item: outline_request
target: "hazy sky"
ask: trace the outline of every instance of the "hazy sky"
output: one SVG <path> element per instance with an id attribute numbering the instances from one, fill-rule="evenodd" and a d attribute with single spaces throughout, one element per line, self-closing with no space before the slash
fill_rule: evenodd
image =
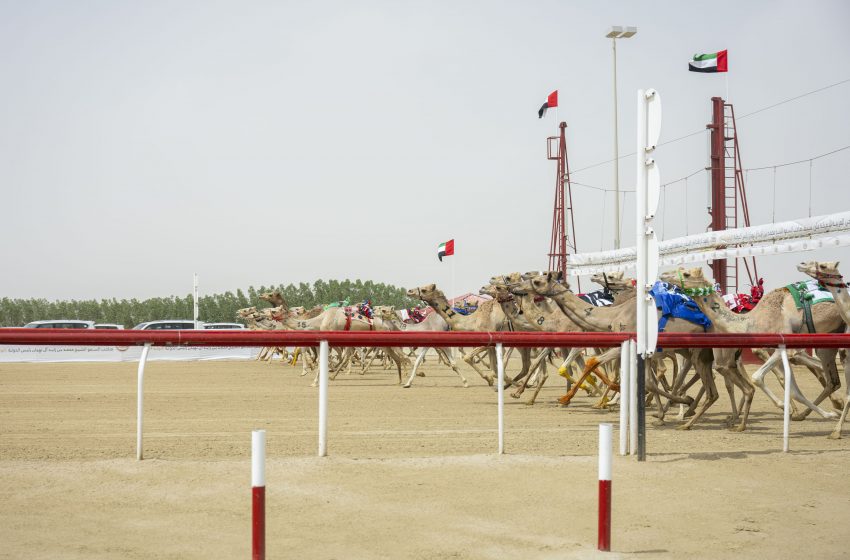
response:
<path id="1" fill-rule="evenodd" d="M 712 95 L 726 95 L 726 76 L 688 73 L 687 63 L 692 54 L 729 49 L 728 94 L 739 116 L 850 77 L 850 2 L 714 2 L 710 3 L 662 2 L 123 2 L 0 2 L 0 187 L 2 194 L 0 296 L 61 298 L 144 297 L 190 292 L 193 272 L 200 274 L 202 293 L 323 278 L 362 278 L 408 286 L 434 282 L 449 288 L 452 263 L 436 261 L 437 244 L 456 238 L 456 292 L 477 290 L 492 274 L 546 266 L 554 186 L 554 162 L 546 161 L 545 137 L 556 132 L 554 117 L 538 120 L 536 112 L 551 90 L 560 89 L 560 118 L 567 121 L 570 165 L 575 170 L 612 158 L 612 42 L 603 36 L 611 24 L 638 26 L 638 35 L 618 43 L 620 154 L 634 152 L 636 89 L 655 87 L 663 97 L 663 141 L 705 129 Z M 849 82 L 739 121 L 743 166 L 759 167 L 806 159 L 850 144 Z M 773 170 L 748 173 L 748 188 L 754 225 L 807 216 L 810 168 L 804 163 Z M 666 238 L 703 231 L 708 223 L 705 173 L 668 187 L 658 229 Z M 613 246 L 613 195 L 576 185 L 573 192 L 579 250 L 595 251 Z M 850 209 L 850 149 L 815 161 L 811 168 L 814 215 Z M 663 183 L 689 174 L 707 165 L 705 133 L 657 149 Z M 760 266 L 770 288 L 800 278 L 792 264 L 805 259 L 843 259 L 850 270 L 850 251 L 845 249 L 766 258 Z M 611 189 L 613 168 L 611 162 L 574 175 L 575 181 Z M 633 194 L 625 195 L 623 245 L 633 245 Z M 634 158 L 620 159 L 621 189 L 634 188 Z"/>

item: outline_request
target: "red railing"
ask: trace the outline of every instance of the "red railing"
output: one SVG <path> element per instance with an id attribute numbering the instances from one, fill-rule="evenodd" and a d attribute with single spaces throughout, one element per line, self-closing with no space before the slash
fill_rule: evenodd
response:
<path id="1" fill-rule="evenodd" d="M 635 338 L 635 333 L 624 332 L 610 333 L 484 332 L 420 332 L 386 331 L 345 332 L 335 331 L 210 331 L 190 330 L 162 331 L 59 329 L 0 329 L 0 345 L 59 345 L 126 346 L 150 344 L 154 346 L 318 346 L 320 341 L 327 340 L 331 346 L 350 347 L 376 346 L 435 347 L 473 347 L 493 345 L 499 343 L 509 347 L 612 347 L 621 345 L 624 340 Z M 717 348 L 748 348 L 785 346 L 789 348 L 850 348 L 850 334 L 719 334 L 713 333 L 699 334 L 659 333 L 658 346 L 668 348 L 698 347 Z"/>

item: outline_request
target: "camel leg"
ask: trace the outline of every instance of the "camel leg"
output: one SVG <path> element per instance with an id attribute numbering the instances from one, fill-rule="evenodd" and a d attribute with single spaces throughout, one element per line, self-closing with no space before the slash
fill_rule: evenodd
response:
<path id="1" fill-rule="evenodd" d="M 526 404 L 530 406 L 534 405 L 536 399 L 548 376 L 546 359 L 551 352 L 551 348 L 547 348 L 541 355 L 544 359 L 540 363 L 540 369 L 539 380 L 534 392 L 529 400 Z"/>
<path id="2" fill-rule="evenodd" d="M 705 397 L 695 411 L 692 417 L 685 423 L 676 428 L 680 430 L 690 430 L 693 426 L 711 405 L 719 399 L 719 394 L 714 379 L 711 365 L 702 360 L 697 359 L 694 364 L 695 369 L 702 382 L 705 393 Z"/>
<path id="3" fill-rule="evenodd" d="M 420 349 L 407 382 L 402 386 L 405 388 L 410 388 L 418 368 L 424 359 L 425 355 L 429 348 L 424 347 Z"/>
<path id="4" fill-rule="evenodd" d="M 828 437 L 831 439 L 840 439 L 842 428 L 848 414 L 848 410 L 850 410 L 850 358 L 847 358 L 850 354 L 846 354 L 844 358 L 845 381 L 846 391 L 844 406 L 840 417 L 832 433 Z"/>
<path id="5" fill-rule="evenodd" d="M 606 363 L 619 355 L 620 347 L 613 348 L 599 356 L 592 357 L 587 361 L 581 377 L 575 385 L 563 396 L 558 399 L 559 403 L 567 406 L 581 386 L 582 382 L 589 376 L 591 372 L 595 372 L 608 386 L 614 385 L 608 380 L 603 372 L 596 368 L 601 364 Z M 619 385 L 614 389 L 619 391 Z"/>
<path id="6" fill-rule="evenodd" d="M 755 389 L 749 381 L 745 367 L 741 358 L 736 359 L 736 365 L 735 369 L 737 373 L 738 385 L 743 394 L 742 401 L 744 402 L 740 408 L 740 423 L 731 430 L 741 432 L 745 431 L 752 403 L 755 393 Z"/>
<path id="7" fill-rule="evenodd" d="M 468 387 L 468 382 L 461 372 L 457 367 L 456 363 L 449 353 L 443 348 L 436 348 L 437 352 L 446 362 L 449 366 L 459 377 L 462 382 L 464 388 Z"/>
<path id="8" fill-rule="evenodd" d="M 818 349 L 817 352 L 820 361 L 818 365 L 822 365 L 822 376 L 818 377 L 823 386 L 823 390 L 813 402 L 818 405 L 840 387 L 840 379 L 835 362 L 835 357 L 838 352 L 837 349 Z M 792 416 L 792 420 L 804 420 L 810 413 L 812 409 L 806 409 Z M 801 362 L 814 374 L 816 370 L 807 361 L 812 359 L 804 353 Z"/>
<path id="9" fill-rule="evenodd" d="M 516 376 L 510 381 L 512 382 L 522 378 L 522 382 L 510 396 L 513 398 L 519 398 L 527 387 L 530 381 L 533 376 L 533 372 L 536 372 L 540 366 L 541 358 L 539 355 L 530 365 L 526 370 L 525 368 Z M 512 383 L 507 383 L 505 388 L 509 387 Z M 533 404 L 533 397 L 532 400 L 529 404 Z"/>
<path id="10" fill-rule="evenodd" d="M 474 349 L 471 353 L 464 356 L 464 361 L 474 369 L 488 384 L 490 386 L 494 386 L 494 378 L 491 374 L 482 372 L 475 364 L 475 359 L 480 355 L 490 350 L 486 347 L 480 347 Z"/>
<path id="11" fill-rule="evenodd" d="M 769 388 L 764 384 L 764 378 L 769 370 L 771 370 L 780 360 L 780 353 L 777 351 L 770 355 L 764 363 L 752 376 L 753 383 L 762 390 L 775 405 L 778 408 L 783 409 L 783 402 L 777 398 Z"/>

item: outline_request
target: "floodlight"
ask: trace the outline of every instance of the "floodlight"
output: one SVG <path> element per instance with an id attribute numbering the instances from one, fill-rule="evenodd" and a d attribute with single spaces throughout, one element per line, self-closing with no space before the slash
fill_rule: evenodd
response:
<path id="1" fill-rule="evenodd" d="M 623 32 L 623 28 L 620 26 L 612 26 L 609 31 L 606 35 L 607 38 L 618 38 Z"/>
<path id="2" fill-rule="evenodd" d="M 627 38 L 631 37 L 637 33 L 637 27 L 633 27 L 629 26 L 631 27 L 625 27 L 625 30 L 619 38 Z"/>

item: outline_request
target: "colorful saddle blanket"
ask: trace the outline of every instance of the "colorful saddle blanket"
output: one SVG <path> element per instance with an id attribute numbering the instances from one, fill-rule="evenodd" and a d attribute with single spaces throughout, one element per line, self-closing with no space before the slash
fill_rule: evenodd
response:
<path id="1" fill-rule="evenodd" d="M 653 286 L 650 292 L 655 300 L 656 306 L 661 312 L 658 328 L 659 332 L 663 332 L 669 319 L 674 318 L 683 319 L 701 326 L 706 330 L 712 325 L 711 321 L 699 308 L 693 300 L 682 292 L 680 288 L 658 280 Z"/>
<path id="2" fill-rule="evenodd" d="M 469 315 L 474 312 L 478 310 L 478 306 L 476 305 L 467 304 L 462 306 L 453 306 L 453 310 L 457 313 L 463 315 Z"/>
<path id="3" fill-rule="evenodd" d="M 797 309 L 802 309 L 804 300 L 810 305 L 828 301 L 834 301 L 834 296 L 814 279 L 809 280 L 787 285 L 786 287 L 791 293 L 794 299 L 795 303 Z"/>
<path id="4" fill-rule="evenodd" d="M 614 301 L 613 293 L 612 294 L 603 290 L 599 290 L 594 292 L 582 294 L 578 294 L 579 298 L 588 303 L 595 306 L 600 307 L 613 305 Z"/>

